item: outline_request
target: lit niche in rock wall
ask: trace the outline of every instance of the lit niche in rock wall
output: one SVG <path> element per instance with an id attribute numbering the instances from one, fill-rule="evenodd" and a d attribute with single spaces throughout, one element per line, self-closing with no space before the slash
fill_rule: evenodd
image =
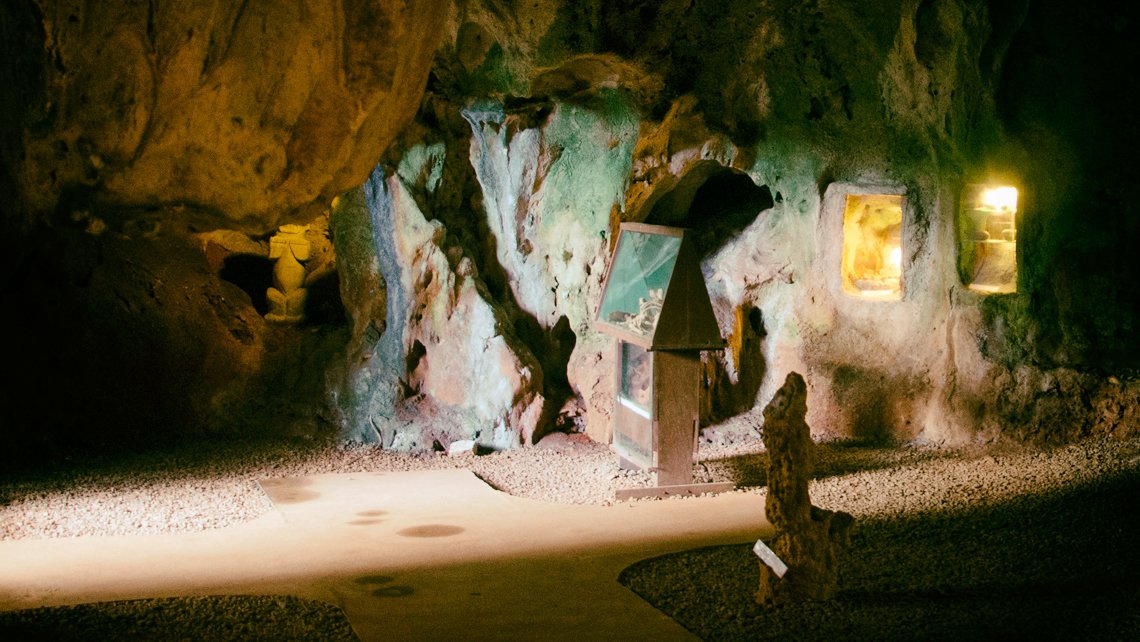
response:
<path id="1" fill-rule="evenodd" d="M 854 297 L 875 300 L 899 300 L 903 291 L 902 258 L 903 254 L 901 236 L 902 228 L 903 196 L 898 194 L 847 194 L 843 218 L 841 275 L 843 292 Z"/>
<path id="2" fill-rule="evenodd" d="M 959 245 L 960 249 L 959 266 L 963 281 L 970 289 L 985 293 L 1011 293 L 1016 291 L 1017 277 L 1016 236 L 1016 216 L 1018 209 L 1018 191 L 1014 186 L 968 185 L 962 196 L 959 220 Z"/>

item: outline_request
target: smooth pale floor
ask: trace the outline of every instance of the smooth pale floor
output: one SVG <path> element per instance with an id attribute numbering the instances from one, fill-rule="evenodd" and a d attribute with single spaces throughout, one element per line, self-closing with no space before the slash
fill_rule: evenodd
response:
<path id="1" fill-rule="evenodd" d="M 326 601 L 342 608 L 361 640 L 504 639 L 560 640 L 617 639 L 692 640 L 694 636 L 616 582 L 620 571 L 636 561 L 689 548 L 750 541 L 773 534 L 763 515 L 763 494 L 739 491 L 713 496 L 592 506 L 552 504 L 514 497 L 495 491 L 466 469 L 410 472 L 335 474 L 261 481 L 277 509 L 257 520 L 234 527 L 188 534 L 0 541 L 0 610 L 142 598 L 219 594 L 287 594 Z"/>

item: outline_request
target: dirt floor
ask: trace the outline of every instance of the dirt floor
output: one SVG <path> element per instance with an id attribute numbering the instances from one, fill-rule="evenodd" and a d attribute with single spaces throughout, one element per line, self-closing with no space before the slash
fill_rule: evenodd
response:
<path id="1" fill-rule="evenodd" d="M 840 591 L 833 601 L 763 609 L 752 601 L 760 576 L 751 543 L 697 550 L 646 560 L 626 569 L 619 581 L 704 640 L 941 639 L 1140 640 L 1140 549 L 1135 546 L 1140 519 L 1140 439 L 1095 439 L 1048 450 L 1005 444 L 954 450 L 900 445 L 887 447 L 840 443 L 819 443 L 811 492 L 815 505 L 852 513 L 857 521 L 852 544 L 843 557 Z M 457 459 L 431 453 L 412 456 L 341 444 L 228 444 L 212 449 L 198 444 L 162 452 L 68 462 L 53 470 L 5 474 L 0 480 L 0 535 L 5 539 L 193 531 L 233 524 L 260 515 L 270 507 L 255 479 L 332 472 L 468 467 L 493 486 L 510 494 L 571 503 L 612 503 L 614 489 L 651 483 L 647 474 L 619 471 L 615 456 L 602 445 L 563 436 L 537 448 Z M 341 640 L 355 637 L 337 608 L 283 596 L 200 596 L 0 613 L 0 639 L 139 640 Z M 747 493 L 766 485 L 766 455 L 755 435 L 744 434 L 724 442 L 703 444 L 693 471 L 699 481 L 735 481 Z"/>

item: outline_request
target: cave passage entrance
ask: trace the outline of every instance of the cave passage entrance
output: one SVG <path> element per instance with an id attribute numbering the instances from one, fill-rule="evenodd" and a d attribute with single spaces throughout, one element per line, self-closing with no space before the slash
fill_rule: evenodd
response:
<path id="1" fill-rule="evenodd" d="M 700 257 L 707 257 L 753 222 L 761 212 L 772 207 L 775 203 L 768 186 L 759 186 L 745 173 L 728 168 L 714 161 L 703 161 L 692 168 L 671 190 L 656 201 L 646 219 L 646 223 L 684 228 Z"/>
<path id="2" fill-rule="evenodd" d="M 774 206 L 776 200 L 767 185 L 758 185 L 748 174 L 713 161 L 703 161 L 696 164 L 671 189 L 656 200 L 647 219 L 649 223 L 686 228 L 686 238 L 691 240 L 696 255 L 703 260 L 713 255 L 754 223 L 761 214 Z M 702 385 L 700 421 L 707 425 L 753 408 L 767 366 L 762 351 L 762 313 L 753 301 L 734 301 L 736 321 L 725 351 L 706 352 L 702 358 Z M 727 303 L 718 299 L 718 306 Z"/>

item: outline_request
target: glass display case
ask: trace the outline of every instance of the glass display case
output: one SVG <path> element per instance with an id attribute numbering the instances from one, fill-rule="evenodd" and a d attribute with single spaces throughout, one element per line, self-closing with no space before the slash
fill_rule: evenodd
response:
<path id="1" fill-rule="evenodd" d="M 663 231 L 622 230 L 606 290 L 601 305 L 600 318 L 603 322 L 650 340 L 654 335 L 676 262 L 681 242 L 681 236 L 673 236 Z"/>
<path id="2" fill-rule="evenodd" d="M 638 345 L 624 341 L 618 341 L 618 388 L 616 397 L 615 428 L 613 440 L 614 450 L 625 460 L 643 469 L 652 468 L 655 464 L 654 454 L 655 448 L 653 429 L 654 394 L 653 384 L 654 354 Z"/>
<path id="3" fill-rule="evenodd" d="M 614 255 L 605 281 L 603 293 L 596 320 L 597 329 L 650 350 L 673 349 L 715 349 L 723 346 L 695 251 L 680 228 L 631 223 L 622 223 Z"/>
<path id="4" fill-rule="evenodd" d="M 652 404 L 652 366 L 651 353 L 643 348 L 634 344 L 626 342 L 620 342 L 622 352 L 620 358 L 620 368 L 619 399 L 623 405 L 628 406 L 636 412 L 648 418 L 651 412 Z"/>
<path id="5" fill-rule="evenodd" d="M 692 459 L 697 439 L 700 385 L 700 350 L 720 349 L 724 346 L 699 266 L 699 259 L 682 229 L 640 224 L 622 223 L 594 327 L 616 338 L 614 431 L 612 445 L 624 466 L 656 471 L 658 487 L 690 488 Z"/>
<path id="6" fill-rule="evenodd" d="M 865 299 L 896 300 L 901 298 L 903 289 L 902 266 L 902 226 L 903 196 L 898 194 L 847 194 L 843 217 L 841 274 L 843 291 L 849 295 Z"/>
<path id="7" fill-rule="evenodd" d="M 1017 279 L 1017 263 L 1016 250 L 1017 234 L 1016 217 L 1018 210 L 1018 191 L 1015 187 L 977 184 L 968 186 L 963 193 L 959 218 L 959 266 L 964 284 L 973 290 L 985 293 L 1011 293 L 1016 291 Z"/>

